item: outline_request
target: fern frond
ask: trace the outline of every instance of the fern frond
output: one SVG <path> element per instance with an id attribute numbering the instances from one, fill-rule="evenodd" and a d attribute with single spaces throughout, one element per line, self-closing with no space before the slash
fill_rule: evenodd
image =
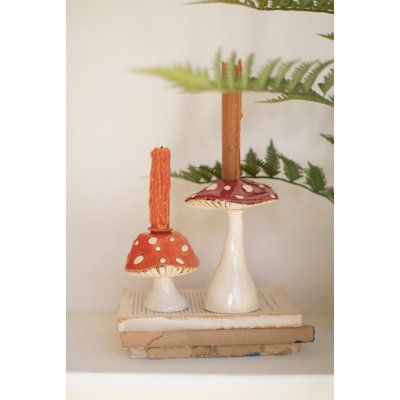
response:
<path id="1" fill-rule="evenodd" d="M 235 89 L 235 84 L 236 76 L 235 72 L 236 56 L 234 52 L 233 51 L 228 62 L 226 76 L 227 87 L 230 91 Z"/>
<path id="2" fill-rule="evenodd" d="M 330 71 L 325 77 L 323 82 L 318 85 L 325 96 L 334 84 L 334 71 L 332 68 Z"/>
<path id="3" fill-rule="evenodd" d="M 245 159 L 246 163 L 251 164 L 256 164 L 256 166 L 259 162 L 259 161 L 256 154 L 252 148 L 250 148 L 247 153 L 245 157 Z"/>
<path id="4" fill-rule="evenodd" d="M 257 89 L 260 90 L 267 90 L 269 79 L 274 70 L 276 66 L 280 61 L 280 59 L 275 59 L 268 62 L 268 63 L 263 66 L 256 80 L 257 84 Z"/>
<path id="5" fill-rule="evenodd" d="M 205 165 L 200 165 L 196 170 L 196 171 L 203 179 L 203 180 L 207 182 L 212 180 L 214 177 L 213 168 Z"/>
<path id="6" fill-rule="evenodd" d="M 310 69 L 315 63 L 315 61 L 311 61 L 313 62 L 308 62 L 302 63 L 297 67 L 296 68 L 293 73 L 290 80 L 288 82 L 286 90 L 289 92 L 293 92 L 298 86 L 298 85 L 303 78 Z"/>
<path id="7" fill-rule="evenodd" d="M 218 3 L 242 6 L 261 11 L 301 11 L 316 12 L 332 14 L 334 13 L 334 0 L 200 0 L 186 4 L 214 4 Z"/>
<path id="8" fill-rule="evenodd" d="M 264 65 L 256 76 L 251 75 L 254 56 L 250 55 L 245 62 L 242 77 L 236 77 L 235 68 L 237 61 L 235 53 L 232 53 L 228 61 L 224 74 L 221 73 L 221 54 L 219 50 L 214 59 L 210 74 L 207 69 L 194 68 L 189 65 L 178 65 L 171 67 L 148 68 L 140 71 L 145 73 L 160 77 L 170 81 L 173 85 L 192 93 L 205 92 L 220 92 L 224 93 L 238 91 L 261 91 L 280 94 L 280 96 L 260 102 L 277 103 L 289 100 L 305 100 L 333 106 L 333 97 L 330 90 L 333 85 L 333 67 L 326 73 L 325 68 L 332 63 L 332 59 L 325 62 L 313 61 L 306 62 L 288 61 L 282 61 L 278 59 L 271 60 Z"/>
<path id="9" fill-rule="evenodd" d="M 320 193 L 323 195 L 327 198 L 332 202 L 334 202 L 334 188 L 332 187 L 327 187 Z"/>
<path id="10" fill-rule="evenodd" d="M 291 100 L 302 100 L 320 103 L 323 104 L 334 107 L 333 106 L 333 101 L 329 99 L 327 99 L 321 96 L 314 92 L 310 92 L 305 94 L 298 93 L 300 94 L 284 94 L 280 96 L 262 101 L 258 101 L 258 103 L 279 103 Z"/>
<path id="11" fill-rule="evenodd" d="M 325 134 L 321 133 L 320 136 L 324 138 L 329 142 L 332 144 L 334 144 L 334 136 L 329 134 Z"/>
<path id="12" fill-rule="evenodd" d="M 258 159 L 256 153 L 252 150 L 254 149 L 250 148 L 245 157 L 245 162 L 241 164 L 241 169 L 250 175 L 254 177 L 255 176 L 260 172 L 261 168 L 261 160 Z"/>
<path id="13" fill-rule="evenodd" d="M 278 152 L 271 139 L 264 161 L 258 158 L 257 154 L 250 148 L 246 154 L 245 159 L 241 164 L 241 175 L 243 178 L 279 180 L 305 189 L 327 199 L 333 203 L 334 199 L 333 188 L 326 185 L 326 179 L 323 171 L 321 168 L 309 163 L 307 168 L 300 167 L 300 164 L 285 156 Z M 222 171 L 221 163 L 217 161 L 213 167 L 202 165 L 198 167 L 190 165 L 184 170 L 177 172 L 173 172 L 171 176 L 198 183 L 208 183 L 221 179 Z M 282 164 L 283 175 L 280 175 L 281 165 Z M 261 175 L 262 171 L 267 175 Z"/>
<path id="14" fill-rule="evenodd" d="M 218 90 L 222 90 L 222 81 L 221 62 L 221 53 L 222 53 L 221 49 L 219 49 L 216 54 L 214 60 L 213 65 L 214 79 L 215 85 Z"/>
<path id="15" fill-rule="evenodd" d="M 259 166 L 255 164 L 253 164 L 241 163 L 241 171 L 246 173 L 248 177 L 249 176 L 252 177 L 256 177 L 260 170 Z"/>
<path id="16" fill-rule="evenodd" d="M 292 182 L 296 181 L 297 180 L 302 177 L 302 169 L 300 165 L 294 161 L 286 157 L 281 154 L 280 153 L 278 157 L 282 160 L 284 167 L 284 172 L 287 178 Z"/>
<path id="17" fill-rule="evenodd" d="M 310 163 L 308 163 L 309 167 L 305 169 L 304 169 L 306 176 L 306 182 L 312 189 L 314 191 L 318 193 L 325 189 L 326 185 L 326 181 L 325 176 L 321 168 L 314 165 Z"/>
<path id="18" fill-rule="evenodd" d="M 273 177 L 279 174 L 280 170 L 280 164 L 278 154 L 273 142 L 271 138 L 271 140 L 269 146 L 268 146 L 265 158 L 265 162 L 262 166 L 263 170 L 264 170 L 268 177 Z"/>
<path id="19" fill-rule="evenodd" d="M 218 161 L 216 161 L 215 166 L 214 164 L 213 171 L 214 175 L 217 179 L 221 179 L 222 177 L 222 166 L 220 162 Z"/>
<path id="20" fill-rule="evenodd" d="M 193 182 L 198 183 L 202 182 L 203 179 L 201 175 L 197 172 L 197 168 L 191 165 L 189 165 L 189 167 L 185 170 L 181 170 L 178 172 L 172 172 L 170 176 L 180 178 Z"/>
<path id="21" fill-rule="evenodd" d="M 244 70 L 242 76 L 242 83 L 241 87 L 243 88 L 247 88 L 249 86 L 249 82 L 251 71 L 252 66 L 254 58 L 254 55 L 252 54 L 250 55 L 249 55 L 244 64 Z"/>
<path id="22" fill-rule="evenodd" d="M 276 75 L 274 76 L 272 86 L 275 91 L 278 91 L 282 82 L 283 81 L 286 74 L 296 62 L 296 60 L 292 60 L 294 61 L 290 61 L 282 63 L 279 67 Z"/>
<path id="23" fill-rule="evenodd" d="M 319 36 L 332 41 L 334 40 L 334 33 L 332 32 L 328 32 L 330 33 L 326 33 L 324 34 L 318 33 L 318 37 Z"/>
<path id="24" fill-rule="evenodd" d="M 305 78 L 303 84 L 303 88 L 304 92 L 307 92 L 311 90 L 313 85 L 316 81 L 324 69 L 333 62 L 333 60 L 329 60 L 323 63 L 319 62 L 317 64 Z"/>
<path id="25" fill-rule="evenodd" d="M 174 84 L 174 86 L 179 87 L 189 92 L 199 92 L 209 90 L 212 88 L 209 77 L 208 71 L 199 69 L 195 70 L 189 65 L 184 66 L 182 65 L 176 65 L 171 67 L 162 67 L 146 68 L 139 71 L 150 75 L 157 76 L 168 80 Z"/>

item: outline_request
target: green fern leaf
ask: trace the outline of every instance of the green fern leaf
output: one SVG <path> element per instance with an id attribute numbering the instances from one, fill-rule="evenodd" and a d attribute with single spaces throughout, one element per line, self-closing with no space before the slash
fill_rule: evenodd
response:
<path id="1" fill-rule="evenodd" d="M 241 176 L 250 177 L 254 179 L 268 179 L 277 180 L 289 183 L 310 191 L 329 200 L 330 202 L 334 203 L 334 192 L 332 187 L 327 187 L 325 177 L 322 169 L 308 162 L 308 168 L 304 169 L 298 163 L 278 153 L 271 139 L 265 158 L 265 162 L 257 158 L 256 154 L 251 148 L 247 153 L 244 161 L 241 165 Z M 176 172 L 172 172 L 171 176 L 198 183 L 206 183 L 221 179 L 222 171 L 221 163 L 217 161 L 213 168 L 205 165 L 195 166 L 189 165 L 187 169 Z M 280 162 L 282 160 L 284 177 L 278 176 L 280 167 Z M 266 175 L 259 174 L 261 167 L 266 173 Z M 299 181 L 300 178 L 305 178 L 305 181 Z"/>
<path id="2" fill-rule="evenodd" d="M 310 69 L 315 63 L 315 61 L 310 62 L 302 63 L 294 70 L 290 80 L 287 85 L 286 90 L 289 93 L 293 92 L 296 88 L 302 79 Z"/>
<path id="3" fill-rule="evenodd" d="M 321 136 L 326 139 L 326 140 L 332 144 L 334 144 L 334 136 L 329 134 L 325 134 L 321 133 L 320 136 Z"/>
<path id="4" fill-rule="evenodd" d="M 233 52 L 228 62 L 226 74 L 226 78 L 225 80 L 227 84 L 227 88 L 230 90 L 234 90 L 235 88 L 235 84 L 236 76 L 235 72 L 236 56 L 234 52 Z"/>
<path id="5" fill-rule="evenodd" d="M 268 87 L 269 79 L 274 69 L 278 63 L 279 63 L 280 59 L 275 59 L 270 61 L 261 69 L 261 70 L 256 80 L 256 87 L 260 90 L 266 90 Z"/>
<path id="6" fill-rule="evenodd" d="M 193 93 L 208 91 L 209 92 L 256 91 L 263 91 L 280 94 L 279 96 L 260 102 L 277 103 L 290 100 L 301 100 L 317 102 L 326 105 L 333 106 L 333 95 L 327 95 L 333 85 L 333 68 L 324 76 L 324 80 L 318 84 L 323 94 L 312 89 L 313 84 L 319 79 L 325 68 L 332 60 L 323 63 L 319 62 L 303 62 L 295 67 L 295 61 L 282 62 L 278 59 L 272 60 L 267 63 L 256 77 L 251 77 L 251 69 L 253 61 L 253 55 L 249 56 L 245 62 L 243 76 L 239 78 L 235 73 L 236 56 L 233 52 L 227 64 L 223 77 L 219 65 L 221 61 L 221 55 L 219 51 L 213 60 L 212 73 L 214 80 L 210 80 L 208 71 L 203 69 L 195 69 L 188 65 L 184 66 L 180 65 L 169 67 L 151 68 L 143 69 L 142 72 L 163 78 L 168 80 L 176 86 Z M 290 73 L 293 66 L 295 71 Z"/>
<path id="7" fill-rule="evenodd" d="M 187 169 L 188 173 L 191 174 L 192 178 L 197 182 L 202 182 L 204 178 L 203 177 L 200 173 L 198 168 L 192 165 L 189 165 Z"/>
<path id="8" fill-rule="evenodd" d="M 273 177 L 279 174 L 280 170 L 280 162 L 279 160 L 277 151 L 274 145 L 272 140 L 271 140 L 266 152 L 265 161 L 262 167 L 265 172 L 269 177 Z"/>
<path id="9" fill-rule="evenodd" d="M 172 172 L 171 176 L 184 179 L 192 182 L 199 183 L 202 181 L 202 177 L 197 172 L 196 168 L 192 166 L 190 166 L 185 170 L 181 170 L 177 173 L 178 172 Z"/>
<path id="10" fill-rule="evenodd" d="M 281 84 L 284 80 L 286 74 L 296 62 L 296 59 L 292 61 L 281 63 L 281 64 L 278 69 L 276 76 L 273 77 L 272 81 L 272 85 L 273 89 L 277 91 L 280 88 Z"/>
<path id="11" fill-rule="evenodd" d="M 293 182 L 297 180 L 302 177 L 302 169 L 300 165 L 294 161 L 290 159 L 287 158 L 281 154 L 277 156 L 282 160 L 284 169 L 284 172 L 287 178 L 292 182 Z"/>
<path id="12" fill-rule="evenodd" d="M 303 85 L 304 92 L 309 92 L 315 82 L 318 78 L 323 70 L 329 65 L 333 62 L 333 60 L 329 60 L 323 63 L 319 62 L 317 64 L 307 76 L 305 77 Z"/>
<path id="13" fill-rule="evenodd" d="M 334 202 L 334 191 L 333 187 L 328 187 L 321 191 L 321 195 L 322 194 L 332 202 Z"/>
<path id="14" fill-rule="evenodd" d="M 310 187 L 313 191 L 318 193 L 325 189 L 326 185 L 326 181 L 325 176 L 323 170 L 319 167 L 315 166 L 310 163 L 308 163 L 309 167 L 304 170 L 305 172 L 306 178 L 306 182 Z"/>
<path id="15" fill-rule="evenodd" d="M 260 161 L 257 156 L 257 154 L 252 150 L 254 149 L 250 148 L 245 157 L 245 163 L 241 163 L 241 169 L 252 176 L 256 176 L 260 171 L 261 170 L 260 165 Z"/>
<path id="16" fill-rule="evenodd" d="M 258 162 L 257 154 L 256 154 L 252 148 L 250 148 L 247 153 L 245 157 L 245 159 L 246 163 L 255 164 L 259 163 Z"/>
<path id="17" fill-rule="evenodd" d="M 258 101 L 258 103 L 279 103 L 291 100 L 302 100 L 315 102 L 331 106 L 333 107 L 333 101 L 325 98 L 312 91 L 308 92 L 310 93 L 303 94 L 299 93 L 300 94 L 285 94 L 269 99 L 262 101 Z"/>
<path id="18" fill-rule="evenodd" d="M 318 37 L 319 36 L 332 41 L 334 40 L 334 33 L 332 32 L 328 32 L 330 33 L 326 33 L 324 34 L 318 33 Z"/>
<path id="19" fill-rule="evenodd" d="M 197 173 L 202 176 L 202 177 L 205 182 L 209 182 L 213 180 L 214 176 L 214 173 L 212 168 L 208 166 L 204 165 L 200 165 L 197 169 Z"/>
<path id="20" fill-rule="evenodd" d="M 214 176 L 218 179 L 221 179 L 222 177 L 222 166 L 220 162 L 218 161 L 217 160 L 213 168 L 213 172 Z"/>
<path id="21" fill-rule="evenodd" d="M 209 79 L 208 72 L 205 70 L 194 70 L 189 66 L 176 65 L 172 67 L 159 67 L 142 69 L 140 72 L 160 77 L 170 81 L 176 86 L 184 89 L 189 92 L 197 92 L 209 90 L 213 90 L 216 88 L 211 83 Z"/>
<path id="22" fill-rule="evenodd" d="M 325 96 L 327 93 L 331 88 L 334 84 L 334 71 L 332 68 L 329 73 L 325 76 L 324 81 L 318 85 Z"/>
<path id="23" fill-rule="evenodd" d="M 334 10 L 334 0 L 200 0 L 186 4 L 214 4 L 218 3 L 242 6 L 261 11 L 302 11 L 317 12 L 333 14 Z"/>
<path id="24" fill-rule="evenodd" d="M 249 55 L 245 63 L 244 64 L 244 69 L 242 77 L 242 89 L 244 89 L 248 87 L 249 86 L 249 82 L 251 75 L 251 70 L 254 58 L 254 55 L 252 54 L 250 55 Z"/>
<path id="25" fill-rule="evenodd" d="M 221 50 L 219 49 L 216 54 L 214 58 L 213 67 L 214 76 L 215 84 L 216 88 L 220 90 L 222 89 L 222 81 L 221 62 Z"/>
<path id="26" fill-rule="evenodd" d="M 256 177 L 260 169 L 258 165 L 254 164 L 251 164 L 241 163 L 241 171 L 243 171 L 248 175 L 252 177 Z"/>

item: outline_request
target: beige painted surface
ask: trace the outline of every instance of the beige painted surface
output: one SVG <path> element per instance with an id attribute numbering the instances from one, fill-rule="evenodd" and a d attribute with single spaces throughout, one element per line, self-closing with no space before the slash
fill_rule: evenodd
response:
<path id="1" fill-rule="evenodd" d="M 123 271 L 125 259 L 135 235 L 149 227 L 147 211 L 149 152 L 155 146 L 165 145 L 172 149 L 172 169 L 183 168 L 189 164 L 212 163 L 220 156 L 220 97 L 215 94 L 184 95 L 162 80 L 128 72 L 132 67 L 167 65 L 180 61 L 191 61 L 194 65 L 209 66 L 217 48 L 221 46 L 227 55 L 233 49 L 243 57 L 254 51 L 256 69 L 267 59 L 279 56 L 284 58 L 325 59 L 332 57 L 332 43 L 318 37 L 315 33 L 332 31 L 332 16 L 306 13 L 261 13 L 244 8 L 219 5 L 211 6 L 181 6 L 181 1 L 81 0 L 68 0 L 68 309 L 72 311 L 116 311 L 122 287 L 150 287 L 150 280 L 133 278 Z M 272 186 L 281 198 L 279 202 L 245 211 L 245 242 L 249 269 L 257 285 L 280 284 L 294 303 L 305 313 L 330 313 L 332 309 L 333 283 L 333 208 L 329 202 L 304 190 L 282 183 L 272 182 Z M 243 103 L 242 152 L 250 147 L 262 154 L 271 137 L 282 152 L 303 164 L 308 160 L 324 168 L 331 183 L 333 158 L 330 145 L 318 136 L 320 132 L 331 133 L 333 120 L 331 109 L 323 105 L 299 102 L 271 105 L 255 104 L 256 100 L 265 98 L 262 94 L 245 94 Z M 186 196 L 200 189 L 198 185 L 174 179 L 172 188 L 171 225 L 188 237 L 201 262 L 198 272 L 176 279 L 177 287 L 205 287 L 219 258 L 223 244 L 226 216 L 222 210 L 204 210 L 187 207 L 182 203 Z"/>

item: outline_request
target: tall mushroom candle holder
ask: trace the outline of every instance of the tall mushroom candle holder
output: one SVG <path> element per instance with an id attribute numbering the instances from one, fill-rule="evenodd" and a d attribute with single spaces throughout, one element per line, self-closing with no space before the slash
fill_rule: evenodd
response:
<path id="1" fill-rule="evenodd" d="M 205 309 L 212 312 L 225 313 L 242 313 L 254 311 L 259 308 L 259 301 L 255 285 L 250 275 L 246 264 L 243 240 L 243 210 L 249 207 L 275 201 L 279 198 L 269 186 L 246 179 L 240 179 L 240 123 L 242 115 L 241 108 L 241 92 L 222 94 L 222 179 L 209 185 L 204 189 L 185 200 L 189 205 L 202 208 L 221 208 L 227 210 L 228 220 L 228 228 L 222 253 L 220 260 L 216 268 L 208 288 L 204 305 Z M 241 76 L 241 60 L 235 67 L 235 76 Z M 227 66 L 223 62 L 222 67 L 222 73 L 225 74 Z"/>
<path id="2" fill-rule="evenodd" d="M 151 311 L 164 312 L 172 312 L 184 310 L 187 306 L 186 300 L 177 290 L 172 278 L 184 275 L 193 272 L 198 265 L 199 261 L 188 241 L 181 233 L 172 230 L 169 226 L 170 167 L 170 152 L 168 148 L 155 148 L 151 153 L 152 161 L 151 168 L 149 204 L 151 225 L 148 232 L 140 233 L 133 242 L 126 264 L 125 269 L 136 276 L 153 278 L 153 286 L 145 301 L 145 307 Z"/>

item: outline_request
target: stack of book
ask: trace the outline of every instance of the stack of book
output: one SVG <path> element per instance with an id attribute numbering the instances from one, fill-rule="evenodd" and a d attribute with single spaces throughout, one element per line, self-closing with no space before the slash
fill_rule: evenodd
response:
<path id="1" fill-rule="evenodd" d="M 184 311 L 169 313 L 159 313 L 146 310 L 144 306 L 144 300 L 147 292 L 143 290 L 134 290 L 124 289 L 118 315 L 118 327 L 121 334 L 123 348 L 129 349 L 131 358 L 149 358 L 154 359 L 200 357 L 221 357 L 289 354 L 300 350 L 300 343 L 310 342 L 314 341 L 314 327 L 309 325 L 303 325 L 301 312 L 291 304 L 281 288 L 277 286 L 258 289 L 260 309 L 251 313 L 241 314 L 220 314 L 208 312 L 203 309 L 205 290 L 199 289 L 182 289 L 181 292 L 188 301 L 189 307 Z"/>

